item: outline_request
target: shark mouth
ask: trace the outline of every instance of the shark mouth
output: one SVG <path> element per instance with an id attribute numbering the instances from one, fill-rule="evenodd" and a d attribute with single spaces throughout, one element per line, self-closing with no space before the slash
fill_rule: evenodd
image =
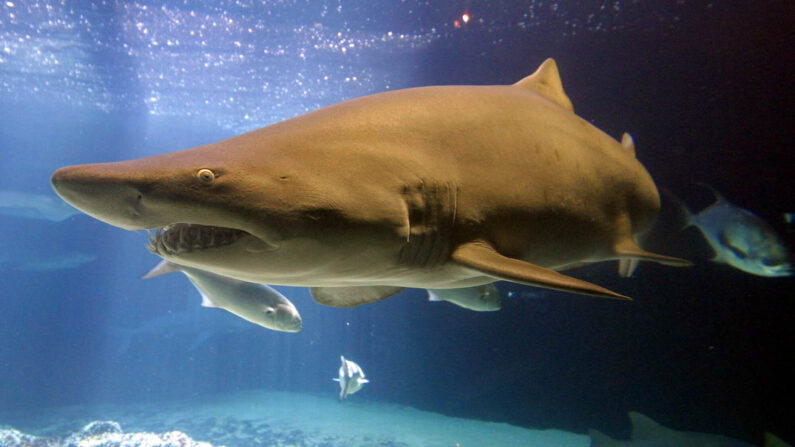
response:
<path id="1" fill-rule="evenodd" d="M 153 230 L 147 230 L 149 241 L 146 249 L 155 254 L 173 256 L 196 250 L 202 250 L 210 248 L 216 248 L 229 245 L 246 236 L 253 236 L 244 230 L 193 224 L 178 223 Z"/>

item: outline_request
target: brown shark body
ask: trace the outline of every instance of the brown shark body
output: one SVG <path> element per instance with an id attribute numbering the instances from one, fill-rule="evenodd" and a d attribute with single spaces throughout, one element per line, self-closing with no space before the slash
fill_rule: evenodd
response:
<path id="1" fill-rule="evenodd" d="M 618 259 L 626 262 L 644 259 L 682 266 L 686 261 L 646 252 L 635 244 L 633 237 L 651 227 L 660 205 L 658 192 L 648 173 L 635 158 L 632 140 L 626 137 L 623 145 L 575 115 L 561 85 L 555 62 L 549 59 L 532 75 L 513 85 L 424 87 L 377 94 L 351 100 L 213 144 L 137 160 L 59 168 L 51 178 L 56 192 L 73 206 L 98 219 L 126 229 L 156 229 L 150 248 L 168 261 L 243 280 L 263 283 L 312 287 L 314 299 L 329 305 L 350 306 L 385 298 L 404 287 L 461 288 L 502 280 L 598 296 L 623 297 L 607 289 L 555 272 L 581 263 Z"/>

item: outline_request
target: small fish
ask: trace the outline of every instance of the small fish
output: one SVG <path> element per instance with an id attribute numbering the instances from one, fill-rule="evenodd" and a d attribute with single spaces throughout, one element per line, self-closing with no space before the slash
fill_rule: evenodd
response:
<path id="1" fill-rule="evenodd" d="M 475 311 L 496 311 L 501 309 L 501 298 L 499 292 L 493 283 L 472 287 L 448 289 L 427 289 L 429 301 L 448 301 L 461 307 Z"/>
<path id="2" fill-rule="evenodd" d="M 360 390 L 364 384 L 369 383 L 369 380 L 366 379 L 363 370 L 355 362 L 345 359 L 344 356 L 340 356 L 341 361 L 341 365 L 339 369 L 339 377 L 331 380 L 339 382 L 340 386 L 339 402 L 343 401 L 348 395 L 353 394 Z"/>
<path id="3" fill-rule="evenodd" d="M 754 214 L 727 201 L 720 193 L 707 185 L 703 185 L 712 191 L 716 199 L 714 203 L 697 214 L 691 213 L 683 203 L 676 199 L 687 221 L 685 226 L 694 226 L 698 228 L 715 253 L 713 261 L 727 264 L 742 271 L 759 276 L 772 277 L 792 276 L 792 266 L 787 248 L 782 240 L 770 225 Z"/>
<path id="4" fill-rule="evenodd" d="M 295 306 L 284 296 L 274 289 L 266 285 L 250 283 L 225 277 L 197 269 L 175 264 L 164 260 L 142 277 L 146 279 L 177 271 L 183 272 L 202 295 L 202 306 L 209 307 L 218 307 L 246 320 L 269 329 L 287 332 L 299 332 L 302 328 L 302 320 Z"/>

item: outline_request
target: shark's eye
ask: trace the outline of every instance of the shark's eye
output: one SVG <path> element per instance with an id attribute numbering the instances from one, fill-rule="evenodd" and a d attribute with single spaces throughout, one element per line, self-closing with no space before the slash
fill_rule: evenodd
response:
<path id="1" fill-rule="evenodd" d="M 215 178 L 215 174 L 209 169 L 204 168 L 199 170 L 198 171 L 196 175 L 200 180 L 206 183 L 211 183 Z"/>
<path id="2" fill-rule="evenodd" d="M 272 308 L 270 307 L 266 309 L 265 312 L 267 315 L 271 315 L 276 311 Z"/>

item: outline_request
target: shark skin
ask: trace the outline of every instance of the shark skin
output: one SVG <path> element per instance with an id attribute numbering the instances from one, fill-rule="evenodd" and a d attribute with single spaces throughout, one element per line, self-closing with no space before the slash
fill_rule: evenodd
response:
<path id="1" fill-rule="evenodd" d="M 643 251 L 634 239 L 652 226 L 660 207 L 659 193 L 650 176 L 634 156 L 634 144 L 628 148 L 574 114 L 572 105 L 563 90 L 555 62 L 548 58 L 536 72 L 513 85 L 424 87 L 381 93 L 350 100 L 216 143 L 135 160 L 63 167 L 52 173 L 51 184 L 66 202 L 101 221 L 129 230 L 153 230 L 150 249 L 168 261 L 249 282 L 310 287 L 316 301 L 333 306 L 353 306 L 386 298 L 406 287 L 433 289 L 472 287 L 501 280 L 583 294 L 615 298 L 628 298 L 591 283 L 556 272 L 569 266 L 608 260 L 649 260 L 672 265 L 689 265 L 688 261 Z"/>

